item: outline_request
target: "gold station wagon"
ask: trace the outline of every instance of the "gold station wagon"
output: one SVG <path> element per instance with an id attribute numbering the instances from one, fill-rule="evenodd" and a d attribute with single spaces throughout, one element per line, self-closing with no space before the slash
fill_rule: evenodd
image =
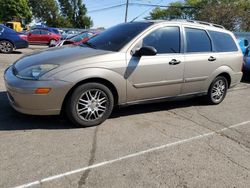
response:
<path id="1" fill-rule="evenodd" d="M 242 74 L 243 55 L 233 34 L 219 25 L 204 22 L 184 20 L 180 21 L 145 21 L 120 24 L 109 29 L 92 38 L 85 43 L 78 46 L 67 46 L 40 51 L 33 54 L 22 57 L 6 70 L 4 76 L 9 100 L 14 109 L 25 114 L 44 115 L 56 115 L 65 111 L 70 120 L 78 126 L 84 127 L 98 125 L 109 117 L 115 105 L 128 105 L 181 96 L 204 95 L 210 104 L 218 104 L 222 102 L 226 95 L 228 88 L 234 86 L 240 82 Z"/>

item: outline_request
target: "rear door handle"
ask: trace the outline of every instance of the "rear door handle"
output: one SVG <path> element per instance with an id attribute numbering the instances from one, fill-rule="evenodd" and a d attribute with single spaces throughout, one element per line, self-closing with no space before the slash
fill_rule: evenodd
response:
<path id="1" fill-rule="evenodd" d="M 181 61 L 174 59 L 173 59 L 168 63 L 171 65 L 176 65 L 181 63 Z"/>
<path id="2" fill-rule="evenodd" d="M 211 55 L 208 59 L 208 61 L 212 61 L 211 62 L 216 60 L 216 58 L 212 56 Z"/>

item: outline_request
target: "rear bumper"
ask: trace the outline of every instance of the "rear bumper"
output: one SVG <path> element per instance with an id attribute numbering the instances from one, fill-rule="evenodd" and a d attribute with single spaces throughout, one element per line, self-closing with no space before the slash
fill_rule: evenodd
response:
<path id="1" fill-rule="evenodd" d="M 231 75 L 231 83 L 230 88 L 234 87 L 235 86 L 240 83 L 240 82 L 242 78 L 243 74 L 242 72 L 237 72 L 239 73 L 235 73 Z"/>
<path id="2" fill-rule="evenodd" d="M 11 105 L 14 109 L 20 112 L 25 114 L 38 115 L 56 115 L 60 114 L 60 113 L 64 99 L 67 93 L 71 87 L 71 83 L 60 81 L 52 80 L 54 81 L 39 81 L 25 80 L 17 78 L 12 72 L 11 66 L 5 73 L 4 77 L 8 98 Z M 35 94 L 35 90 L 42 87 L 52 88 L 48 94 Z"/>

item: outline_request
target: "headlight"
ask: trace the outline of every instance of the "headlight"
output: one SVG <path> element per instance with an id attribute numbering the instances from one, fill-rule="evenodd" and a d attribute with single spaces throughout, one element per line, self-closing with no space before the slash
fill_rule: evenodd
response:
<path id="1" fill-rule="evenodd" d="M 18 77 L 25 79 L 29 79 L 36 80 L 40 78 L 41 76 L 55 68 L 59 66 L 58 65 L 52 64 L 42 64 L 40 65 L 35 65 L 24 69 L 17 72 L 16 75 Z"/>

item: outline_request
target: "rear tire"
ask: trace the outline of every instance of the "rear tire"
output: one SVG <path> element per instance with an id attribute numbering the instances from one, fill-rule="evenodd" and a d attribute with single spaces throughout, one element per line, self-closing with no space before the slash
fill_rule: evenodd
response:
<path id="1" fill-rule="evenodd" d="M 0 52 L 5 53 L 9 53 L 13 52 L 14 47 L 12 43 L 8 41 L 4 40 L 0 41 Z"/>
<path id="2" fill-rule="evenodd" d="M 97 83 L 87 83 L 77 87 L 73 92 L 66 104 L 66 113 L 69 119 L 78 127 L 84 127 L 95 126 L 100 124 L 106 120 L 110 115 L 112 112 L 114 104 L 114 98 L 111 91 L 105 86 L 101 84 Z"/>
<path id="3" fill-rule="evenodd" d="M 227 93 L 228 87 L 228 82 L 226 78 L 222 76 L 217 76 L 210 86 L 206 97 L 209 104 L 216 105 L 221 103 L 224 99 Z"/>

